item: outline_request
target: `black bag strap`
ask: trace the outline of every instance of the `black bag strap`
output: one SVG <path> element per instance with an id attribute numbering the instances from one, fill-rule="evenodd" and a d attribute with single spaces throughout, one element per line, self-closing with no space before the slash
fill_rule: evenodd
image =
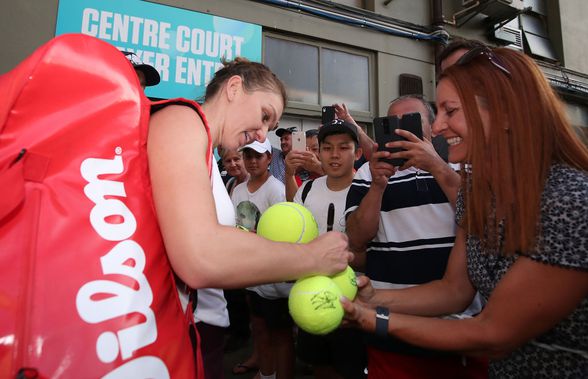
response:
<path id="1" fill-rule="evenodd" d="M 311 179 L 309 180 L 303 184 L 304 187 L 301 194 L 301 198 L 303 205 L 304 203 L 306 198 L 312 186 L 314 179 Z"/>

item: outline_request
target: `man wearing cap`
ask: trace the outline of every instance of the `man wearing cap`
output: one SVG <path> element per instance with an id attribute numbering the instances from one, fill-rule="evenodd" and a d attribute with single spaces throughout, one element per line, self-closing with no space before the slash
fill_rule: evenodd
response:
<path id="1" fill-rule="evenodd" d="M 157 85 L 160 81 L 160 76 L 157 70 L 153 66 L 143 63 L 139 57 L 135 53 L 127 51 L 121 51 L 125 56 L 132 64 L 136 72 L 140 82 L 142 89 L 144 90 L 146 86 L 153 86 Z"/>
<path id="2" fill-rule="evenodd" d="M 280 128 L 275 131 L 275 133 L 280 139 L 280 143 L 281 151 L 277 155 L 275 150 L 270 165 L 269 170 L 272 175 L 283 183 L 285 184 L 285 159 L 287 155 L 292 149 L 292 133 L 298 130 L 296 127 L 291 127 L 287 128 Z"/>
<path id="3" fill-rule="evenodd" d="M 344 215 L 347 193 L 353 180 L 354 170 L 354 163 L 362 154 L 362 150 L 359 146 L 359 137 L 355 126 L 342 120 L 336 120 L 321 127 L 318 131 L 318 138 L 320 162 L 326 175 L 311 180 L 305 181 L 295 194 L 293 201 L 306 207 L 313 215 L 317 222 L 320 234 L 325 233 L 330 228 L 336 231 L 345 232 L 345 220 Z M 346 378 L 351 379 L 362 378 L 366 364 L 365 347 L 361 331 L 345 328 L 336 330 L 325 336 L 314 336 L 299 329 L 298 333 L 297 354 L 300 359 L 313 366 L 315 378 Z M 331 226 L 328 221 L 329 204 L 333 204 L 334 215 Z"/>

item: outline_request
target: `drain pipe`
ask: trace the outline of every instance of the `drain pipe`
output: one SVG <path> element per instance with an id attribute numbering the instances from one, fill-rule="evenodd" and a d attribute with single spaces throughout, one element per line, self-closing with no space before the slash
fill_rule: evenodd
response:
<path id="1" fill-rule="evenodd" d="M 449 37 L 448 33 L 444 30 L 444 21 L 442 11 L 443 7 L 442 0 L 431 0 L 432 10 L 432 26 L 435 31 L 443 32 L 448 37 Z M 435 70 L 436 77 L 440 72 L 440 68 L 438 58 L 441 52 L 444 48 L 448 41 L 448 38 L 438 44 L 434 44 Z"/>
<path id="2" fill-rule="evenodd" d="M 404 27 L 381 21 L 374 21 L 366 17 L 360 17 L 343 13 L 339 11 L 329 10 L 303 3 L 301 1 L 279 0 L 254 0 L 259 2 L 274 5 L 285 8 L 291 9 L 296 11 L 303 12 L 334 21 L 365 28 L 369 28 L 381 32 L 401 37 L 419 40 L 435 41 L 443 43 L 447 40 L 448 36 L 444 30 L 437 30 L 431 33 L 424 33 Z"/>

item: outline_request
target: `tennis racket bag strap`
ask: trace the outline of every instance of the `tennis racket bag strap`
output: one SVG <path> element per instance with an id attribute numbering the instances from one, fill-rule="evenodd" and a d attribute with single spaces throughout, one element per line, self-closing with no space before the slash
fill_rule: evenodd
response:
<path id="1" fill-rule="evenodd" d="M 150 105 L 142 91 L 132 66 L 116 48 L 93 37 L 71 34 L 55 38 L 40 48 L 9 73 L 0 76 L 0 175 L 0 345 L 0 378 L 14 378 L 26 372 L 33 373 L 39 378 L 190 378 L 203 377 L 201 370 L 197 373 L 188 331 L 155 215 L 150 188 L 146 144 Z"/>

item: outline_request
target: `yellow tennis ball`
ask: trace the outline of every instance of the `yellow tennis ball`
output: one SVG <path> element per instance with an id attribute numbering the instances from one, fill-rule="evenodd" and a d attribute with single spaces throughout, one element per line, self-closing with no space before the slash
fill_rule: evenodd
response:
<path id="1" fill-rule="evenodd" d="M 356 275 L 353 269 L 348 265 L 347 268 L 339 273 L 330 277 L 337 285 L 340 289 L 343 295 L 350 300 L 354 300 L 358 290 L 357 285 Z"/>
<path id="2" fill-rule="evenodd" d="M 291 202 L 281 202 L 269 207 L 262 215 L 257 226 L 257 234 L 273 241 L 296 243 L 306 243 L 311 241 L 318 236 L 318 226 L 311 212 L 301 205 Z"/>
<path id="3" fill-rule="evenodd" d="M 300 279 L 299 279 L 290 290 L 288 305 L 290 314 L 298 326 L 305 331 L 312 334 L 323 335 L 329 333 L 338 327 L 342 320 L 344 313 L 342 306 L 340 302 L 341 291 L 334 281 L 328 277 L 324 276 L 314 276 Z"/>

